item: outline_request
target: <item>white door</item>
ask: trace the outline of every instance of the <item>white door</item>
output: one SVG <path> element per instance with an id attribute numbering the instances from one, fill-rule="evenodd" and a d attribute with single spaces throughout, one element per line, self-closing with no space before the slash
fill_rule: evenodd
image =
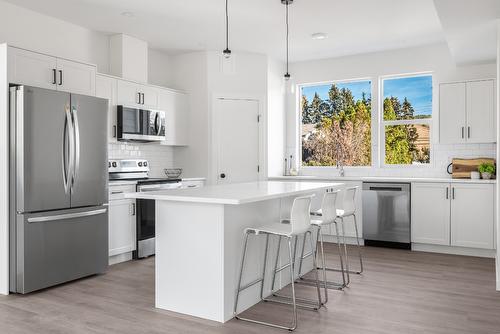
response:
<path id="1" fill-rule="evenodd" d="M 412 183 L 411 200 L 412 219 L 411 226 L 411 238 L 412 242 L 429 244 L 446 245 L 450 245 L 450 203 L 451 191 L 449 183 Z"/>
<path id="2" fill-rule="evenodd" d="M 91 96 L 95 96 L 96 67 L 91 65 L 76 62 L 57 58 L 57 90 Z"/>
<path id="3" fill-rule="evenodd" d="M 490 184 L 452 184 L 453 191 L 451 205 L 451 246 L 457 246 L 479 248 L 490 249 L 494 249 L 494 186 Z"/>
<path id="4" fill-rule="evenodd" d="M 135 213 L 136 209 L 134 200 L 123 199 L 121 200 L 115 200 L 109 201 L 109 256 L 112 256 L 133 251 L 136 249 L 136 224 Z"/>
<path id="5" fill-rule="evenodd" d="M 214 106 L 214 123 L 215 139 L 214 144 L 217 168 L 217 183 L 236 183 L 256 181 L 259 179 L 259 102 L 255 100 L 216 99 Z"/>
<path id="6" fill-rule="evenodd" d="M 55 57 L 53 57 L 33 52 L 11 47 L 8 48 L 8 64 L 9 82 L 15 84 L 21 84 L 50 89 L 56 89 L 57 75 L 57 61 Z"/>
<path id="7" fill-rule="evenodd" d="M 448 84 L 440 84 L 440 103 L 439 115 L 440 143 L 444 144 L 461 143 L 466 141 L 466 88 L 465 83 L 452 83 Z"/>
<path id="8" fill-rule="evenodd" d="M 494 80 L 481 81 L 467 82 L 467 141 L 471 143 L 491 143 L 496 141 L 495 134 L 495 101 Z"/>

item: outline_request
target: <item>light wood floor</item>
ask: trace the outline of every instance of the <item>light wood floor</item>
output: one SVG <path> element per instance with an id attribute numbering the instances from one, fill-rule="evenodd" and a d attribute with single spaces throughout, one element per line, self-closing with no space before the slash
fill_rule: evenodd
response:
<path id="1" fill-rule="evenodd" d="M 495 291 L 495 277 L 494 260 L 486 259 L 365 247 L 364 251 L 365 261 L 365 275 L 354 277 L 350 288 L 343 292 L 331 291 L 328 307 L 317 312 L 301 310 L 299 314 L 299 326 L 296 333 L 427 333 L 465 333 L 469 334 L 500 333 L 500 293 Z M 25 296 L 13 295 L 0 297 L 0 333 L 196 333 L 204 334 L 219 333 L 284 333 L 284 331 L 233 320 L 224 325 L 154 309 L 154 258 L 112 266 L 107 274 L 81 280 Z M 272 320 L 281 320 L 285 324 L 291 314 L 285 306 L 262 302 L 247 312 Z M 300 286 L 299 294 L 313 296 L 314 289 Z M 331 244 L 327 251 L 333 253 L 334 248 Z"/>

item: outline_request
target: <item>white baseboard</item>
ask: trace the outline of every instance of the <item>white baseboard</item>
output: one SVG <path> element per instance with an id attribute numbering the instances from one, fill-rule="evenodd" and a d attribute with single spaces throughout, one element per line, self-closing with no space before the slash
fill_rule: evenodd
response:
<path id="1" fill-rule="evenodd" d="M 424 244 L 412 243 L 412 250 L 415 251 L 439 253 L 468 256 L 482 257 L 491 258 L 495 258 L 496 254 L 496 250 L 481 249 L 460 247 L 452 246 L 434 245 Z"/>
<path id="2" fill-rule="evenodd" d="M 129 252 L 125 253 L 112 256 L 109 257 L 109 261 L 108 263 L 110 266 L 116 264 L 132 260 L 132 252 Z"/>

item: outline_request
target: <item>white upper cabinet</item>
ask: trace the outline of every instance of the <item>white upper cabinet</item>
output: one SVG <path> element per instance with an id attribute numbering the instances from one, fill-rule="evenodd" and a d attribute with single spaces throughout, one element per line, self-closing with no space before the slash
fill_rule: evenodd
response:
<path id="1" fill-rule="evenodd" d="M 79 94 L 92 96 L 96 95 L 95 94 L 96 67 L 89 65 L 58 58 L 57 61 L 57 79 L 58 83 L 57 90 Z"/>
<path id="2" fill-rule="evenodd" d="M 117 123 L 116 100 L 116 91 L 117 79 L 103 75 L 97 75 L 96 80 L 96 96 L 102 98 L 108 99 L 109 103 L 108 106 L 108 137 L 109 142 L 117 142 Z"/>
<path id="3" fill-rule="evenodd" d="M 495 111 L 495 95 L 494 80 L 487 80 L 483 81 L 467 82 L 467 142 L 472 143 L 496 142 Z"/>
<path id="4" fill-rule="evenodd" d="M 95 96 L 95 84 L 96 68 L 95 66 L 67 60 L 13 47 L 9 47 L 8 56 L 8 70 L 10 83 L 28 85 L 42 88 L 51 89 L 86 95 Z"/>
<path id="5" fill-rule="evenodd" d="M 125 105 L 131 107 L 147 109 L 158 109 L 158 91 L 156 88 L 127 81 L 123 80 L 117 80 L 117 104 L 121 105 Z"/>
<path id="6" fill-rule="evenodd" d="M 494 249 L 494 201 L 495 197 L 494 192 L 494 186 L 489 184 L 452 184 L 451 217 L 451 245 L 456 246 L 477 248 L 490 249 Z"/>
<path id="7" fill-rule="evenodd" d="M 168 90 L 160 89 L 158 99 L 158 109 L 165 112 L 165 120 L 166 140 L 161 144 L 166 145 L 181 146 L 188 145 L 188 96 L 183 93 L 175 92 Z"/>
<path id="8" fill-rule="evenodd" d="M 444 144 L 461 143 L 491 143 L 496 141 L 495 135 L 496 129 L 494 80 L 483 80 L 476 81 L 440 84 L 440 110 L 439 114 L 440 126 L 440 143 Z"/>
<path id="9" fill-rule="evenodd" d="M 440 141 L 442 144 L 449 143 L 459 143 L 465 141 L 466 106 L 466 87 L 465 83 L 452 83 L 448 84 L 440 84 L 440 108 L 439 112 L 440 126 Z"/>
<path id="10" fill-rule="evenodd" d="M 32 86 L 49 89 L 56 89 L 57 83 L 57 58 L 17 48 L 9 47 L 8 52 L 8 72 L 9 82 L 15 84 L 19 84 Z"/>
<path id="11" fill-rule="evenodd" d="M 411 193 L 412 222 L 411 227 L 411 236 L 412 242 L 429 244 L 446 245 L 450 245 L 450 187 L 448 183 L 413 183 Z"/>

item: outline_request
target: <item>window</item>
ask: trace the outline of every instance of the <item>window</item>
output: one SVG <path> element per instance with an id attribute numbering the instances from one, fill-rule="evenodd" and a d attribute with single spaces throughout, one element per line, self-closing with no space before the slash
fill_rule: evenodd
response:
<path id="1" fill-rule="evenodd" d="M 383 99 L 381 108 L 383 112 L 381 119 L 381 129 L 385 144 L 383 153 L 385 165 L 418 165 L 430 163 L 430 138 L 432 118 L 432 75 L 420 75 L 382 79 Z"/>
<path id="2" fill-rule="evenodd" d="M 339 161 L 345 166 L 371 166 L 371 80 L 358 81 L 325 83 L 300 87 L 300 95 L 302 159 L 302 166 L 335 166 Z"/>

